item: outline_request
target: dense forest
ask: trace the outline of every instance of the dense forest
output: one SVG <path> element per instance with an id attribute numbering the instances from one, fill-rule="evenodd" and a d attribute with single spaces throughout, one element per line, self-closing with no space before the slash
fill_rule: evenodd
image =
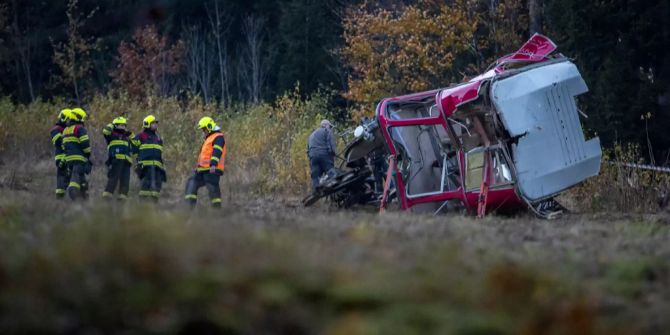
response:
<path id="1" fill-rule="evenodd" d="M 484 70 L 496 58 L 512 51 L 534 32 L 542 32 L 554 40 L 562 53 L 575 59 L 592 91 L 580 99 L 589 131 L 600 136 L 606 145 L 617 142 L 636 142 L 656 153 L 657 164 L 665 164 L 670 144 L 670 133 L 665 130 L 670 123 L 670 2 L 663 0 L 512 0 L 384 1 L 366 3 L 354 0 L 203 0 L 195 1 L 173 0 L 78 0 L 30 1 L 10 0 L 0 5 L 0 95 L 10 97 L 15 103 L 28 103 L 37 99 L 61 99 L 86 105 L 87 98 L 97 94 L 124 92 L 140 100 L 147 96 L 199 96 L 206 101 L 217 101 L 224 107 L 245 103 L 268 101 L 299 84 L 302 95 L 321 90 L 336 91 L 333 108 L 342 111 L 343 118 L 358 116 L 357 111 L 369 112 L 377 100 L 384 96 L 451 85 Z"/>

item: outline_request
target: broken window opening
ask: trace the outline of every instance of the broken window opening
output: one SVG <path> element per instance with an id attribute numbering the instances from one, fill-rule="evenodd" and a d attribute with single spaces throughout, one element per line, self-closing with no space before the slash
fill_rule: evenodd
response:
<path id="1" fill-rule="evenodd" d="M 467 191 L 475 191 L 480 188 L 484 175 L 484 153 L 488 150 L 484 147 L 479 147 L 466 152 L 466 175 L 465 182 Z M 492 175 L 490 188 L 492 188 L 509 185 L 513 183 L 512 173 L 510 168 L 510 164 L 507 160 L 500 146 L 497 145 L 488 149 L 491 153 L 491 169 Z"/>
<path id="2" fill-rule="evenodd" d="M 418 125 L 414 126 L 390 127 L 390 133 L 398 153 L 397 158 L 399 175 L 406 187 L 406 195 L 411 198 L 442 193 L 457 190 L 460 186 L 460 173 L 456 151 L 451 144 L 448 136 L 442 137 L 437 134 L 440 127 L 446 133 L 443 126 L 436 125 Z"/>

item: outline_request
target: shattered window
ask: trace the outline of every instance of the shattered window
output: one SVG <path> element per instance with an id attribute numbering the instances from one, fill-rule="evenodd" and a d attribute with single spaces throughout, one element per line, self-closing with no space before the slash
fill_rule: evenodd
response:
<path id="1" fill-rule="evenodd" d="M 466 176 L 466 186 L 467 190 L 471 190 L 480 188 L 483 177 L 484 155 L 484 151 L 478 151 L 476 152 L 469 152 L 466 157 L 466 165 L 467 169 Z"/>
<path id="2" fill-rule="evenodd" d="M 398 166 L 401 179 L 405 185 L 408 196 L 418 196 L 445 192 L 457 189 L 460 185 L 457 157 L 456 153 L 452 147 L 448 136 L 440 136 L 439 129 L 445 130 L 442 126 L 428 125 L 390 127 L 390 133 L 398 153 Z"/>
<path id="3" fill-rule="evenodd" d="M 400 102 L 388 103 L 386 110 L 386 117 L 392 120 L 401 120 L 434 117 L 439 114 L 439 110 L 437 108 L 434 97 L 424 99 L 424 101 Z"/>
<path id="4" fill-rule="evenodd" d="M 466 154 L 466 189 L 469 191 L 480 189 L 484 174 L 484 157 L 485 147 L 479 147 L 474 149 L 473 149 Z M 491 187 L 506 185 L 512 183 L 512 174 L 507 161 L 502 151 L 498 148 L 493 148 L 491 152 L 492 174 L 492 180 Z"/>

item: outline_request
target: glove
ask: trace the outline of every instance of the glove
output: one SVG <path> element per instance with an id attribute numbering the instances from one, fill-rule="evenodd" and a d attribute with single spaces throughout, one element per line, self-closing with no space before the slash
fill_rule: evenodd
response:
<path id="1" fill-rule="evenodd" d="M 61 159 L 62 160 L 57 160 L 55 161 L 57 168 L 62 169 L 66 167 L 66 161 Z"/>

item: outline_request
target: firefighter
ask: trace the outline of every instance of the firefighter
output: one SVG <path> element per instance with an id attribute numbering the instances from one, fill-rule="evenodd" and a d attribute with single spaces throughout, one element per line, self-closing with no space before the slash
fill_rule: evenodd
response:
<path id="1" fill-rule="evenodd" d="M 155 202 L 157 202 L 161 191 L 162 183 L 166 181 L 166 174 L 162 158 L 163 142 L 157 131 L 158 127 L 158 120 L 154 115 L 149 115 L 143 119 L 143 131 L 133 138 L 133 145 L 137 159 L 136 172 L 141 180 L 141 189 L 139 194 L 140 198 L 146 200 L 151 199 Z"/>
<path id="2" fill-rule="evenodd" d="M 118 185 L 119 191 L 118 200 L 126 200 L 128 195 L 129 188 L 130 170 L 132 163 L 132 139 L 134 134 L 127 130 L 127 119 L 123 117 L 117 117 L 103 129 L 103 135 L 107 143 L 108 157 L 106 163 L 108 170 L 108 180 L 102 198 L 111 199 Z"/>
<path id="3" fill-rule="evenodd" d="M 90 159 L 91 150 L 89 136 L 84 126 L 87 114 L 82 108 L 76 108 L 71 110 L 69 120 L 66 127 L 63 131 L 62 140 L 66 163 L 70 173 L 70 180 L 67 190 L 68 196 L 73 200 L 80 198 L 86 198 L 88 185 L 86 179 L 86 175 L 90 174 L 92 166 Z"/>
<path id="4" fill-rule="evenodd" d="M 61 199 L 65 196 L 69 181 L 69 175 L 66 164 L 64 149 L 63 151 L 62 133 L 67 125 L 68 118 L 70 117 L 71 109 L 62 109 L 58 116 L 58 120 L 50 132 L 51 141 L 54 146 L 55 153 L 56 175 L 56 198 Z"/>
<path id="5" fill-rule="evenodd" d="M 224 172 L 225 162 L 227 147 L 225 140 L 224 135 L 211 117 L 203 117 L 198 123 L 198 127 L 203 133 L 204 139 L 197 162 L 196 169 L 193 176 L 188 179 L 186 186 L 186 199 L 192 209 L 197 201 L 197 193 L 199 189 L 204 186 L 207 188 L 212 206 L 216 208 L 220 208 L 222 203 L 219 181 Z"/>
<path id="6" fill-rule="evenodd" d="M 312 187 L 312 191 L 315 191 L 321 176 L 334 167 L 334 158 L 336 151 L 336 147 L 335 138 L 332 131 L 332 124 L 327 120 L 321 120 L 320 127 L 310 134 L 308 141 L 307 154 L 310 161 Z"/>

